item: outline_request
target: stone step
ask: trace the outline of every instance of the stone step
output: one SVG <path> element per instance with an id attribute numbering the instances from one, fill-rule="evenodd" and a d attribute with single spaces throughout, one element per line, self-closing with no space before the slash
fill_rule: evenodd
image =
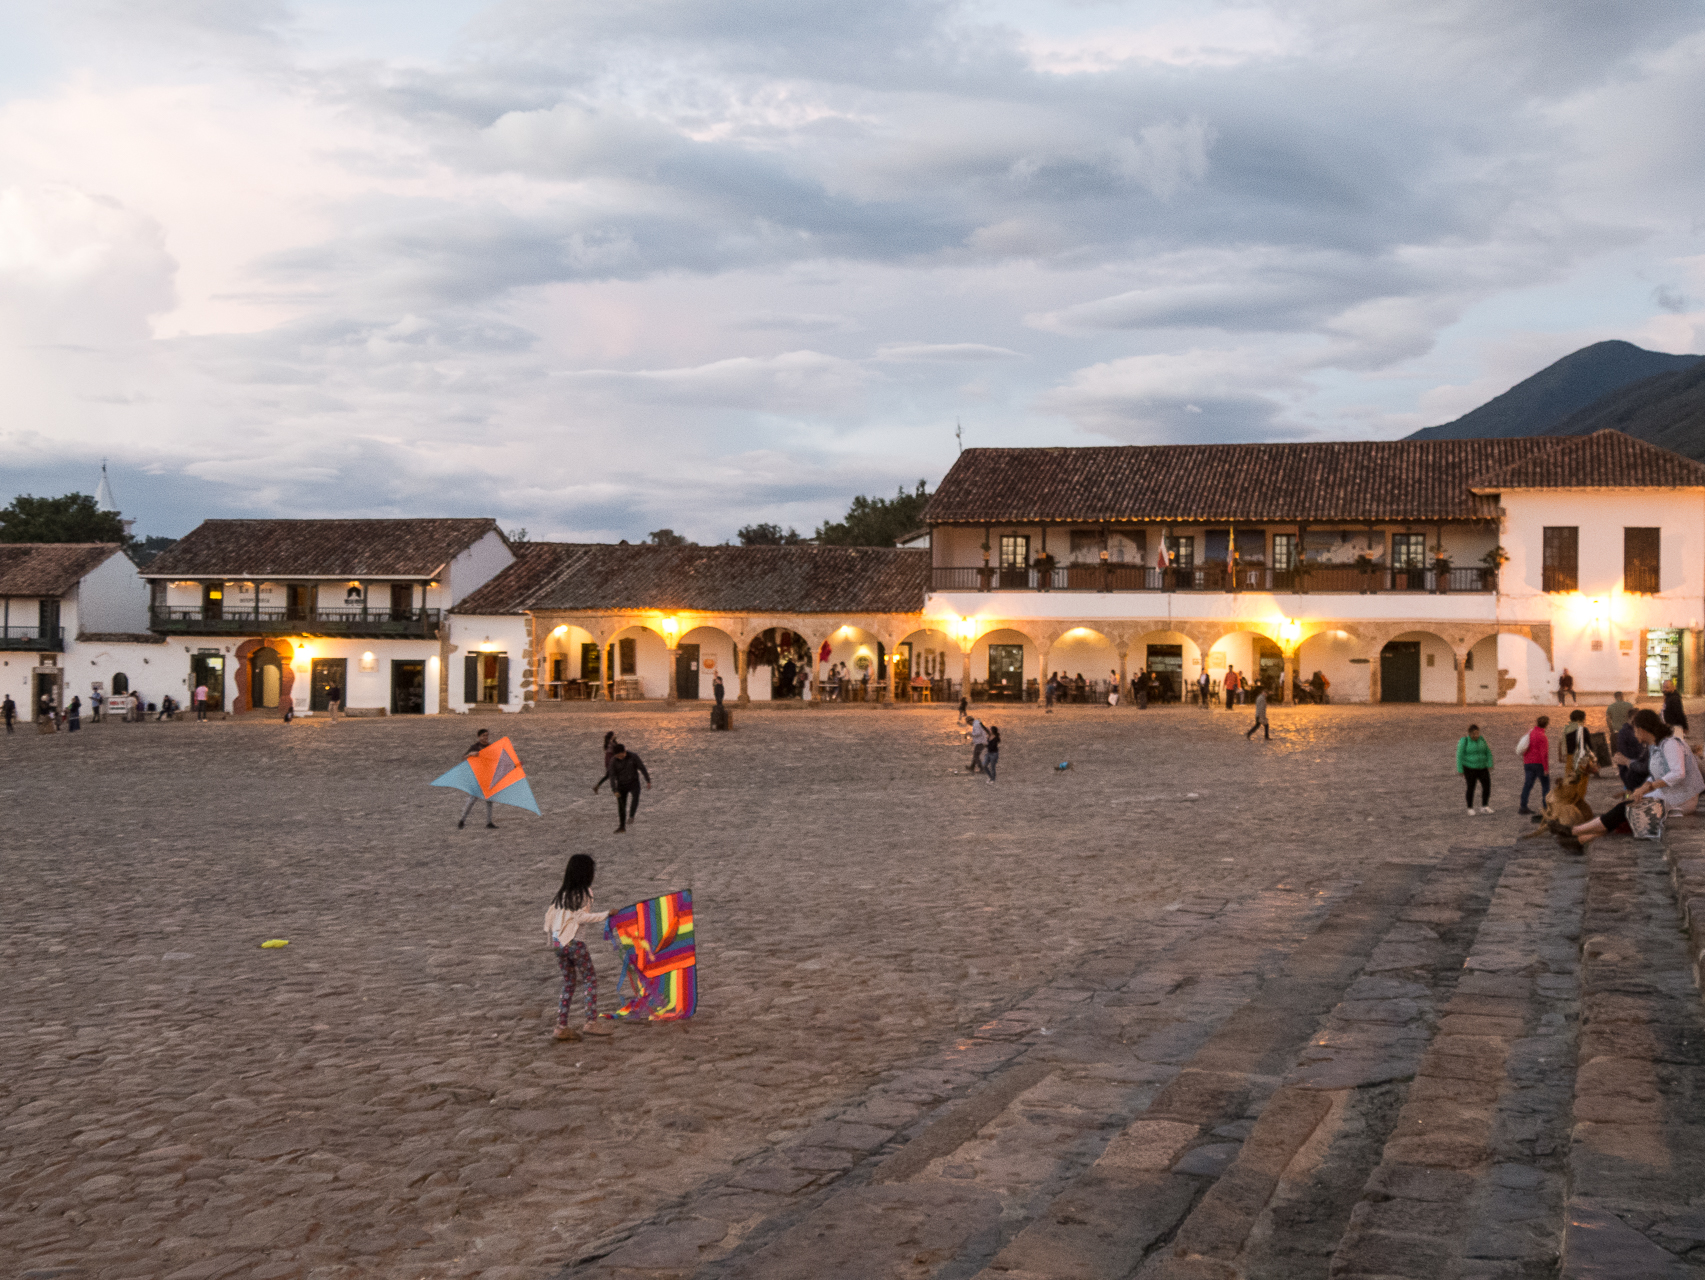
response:
<path id="1" fill-rule="evenodd" d="M 1578 948 L 1586 872 L 1580 860 L 1526 845 L 1507 864 L 1455 988 L 1436 1004 L 1440 1015 L 1380 1158 L 1356 1203 L 1329 1263 L 1333 1280 L 1379 1277 L 1546 1276 L 1555 1274 L 1560 1234 L 1578 998 Z M 1291 1269 L 1285 1275 L 1328 1274 L 1324 1265 L 1317 1270 Z M 1278 1273 L 1255 1265 L 1250 1276 Z"/>
<path id="2" fill-rule="evenodd" d="M 1689 862 L 1696 835 L 1671 832 L 1671 863 L 1657 844 L 1610 837 L 1589 845 L 1587 896 L 1582 945 L 1582 1013 L 1574 1088 L 1574 1122 L 1567 1162 L 1567 1202 L 1560 1275 L 1566 1280 L 1606 1277 L 1680 1277 L 1705 1275 L 1705 1012 L 1695 985 L 1693 948 L 1678 913 L 1678 896 L 1686 887 L 1672 878 L 1671 864 Z"/>
<path id="3" fill-rule="evenodd" d="M 1333 1102 L 1324 1088 L 1280 1088 L 1282 1079 L 1352 983 L 1375 984 L 1362 993 L 1370 998 L 1403 999 L 1413 974 L 1459 966 L 1490 894 L 1502 853 L 1455 853 L 1426 875 L 1372 877 L 1287 959 L 1280 973 L 1208 1040 L 1174 1081 L 1106 1149 L 1093 1167 L 1025 1224 L 979 1275 L 981 1280 L 1018 1280 L 1047 1275 L 1062 1280 L 1118 1280 L 1143 1267 L 1143 1274 L 1224 1275 L 1272 1193 L 1277 1175 L 1329 1116 Z M 1390 1079 L 1413 1070 L 1397 1040 L 1383 1036 L 1371 1058 L 1359 1052 L 1376 1047 L 1365 1036 L 1357 1048 L 1334 1045 L 1307 1063 L 1306 1071 L 1330 1073 L 1349 1069 Z"/>
<path id="4" fill-rule="evenodd" d="M 949 1270 L 962 1253 L 985 1259 L 1099 1156 L 1108 1140 L 1154 1099 L 1224 1022 L 1253 998 L 1292 952 L 1352 897 L 1357 886 L 1348 882 L 1316 889 L 1285 884 L 1241 902 L 1188 897 L 1079 969 L 1070 981 L 1043 988 L 941 1054 L 895 1074 L 860 1100 L 790 1143 L 754 1157 L 723 1183 L 706 1187 L 621 1239 L 594 1245 L 565 1276 L 876 1275 L 884 1259 L 929 1257 Z M 1383 873 L 1384 880 L 1408 885 L 1423 869 L 1397 866 Z M 824 1260 L 826 1241 L 842 1241 L 845 1259 Z"/>

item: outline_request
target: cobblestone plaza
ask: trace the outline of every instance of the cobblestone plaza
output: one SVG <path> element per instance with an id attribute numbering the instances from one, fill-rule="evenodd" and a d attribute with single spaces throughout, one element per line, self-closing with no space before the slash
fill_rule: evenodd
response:
<path id="1" fill-rule="evenodd" d="M 1272 742 L 1245 740 L 1249 709 L 993 709 L 1005 739 L 997 786 L 963 772 L 970 750 L 949 708 L 741 711 L 735 733 L 710 733 L 698 708 L 449 719 L 87 725 L 82 733 L 0 738 L 10 816 L 0 917 L 0 1252 L 11 1274 L 116 1277 L 928 1276 L 1327 1275 L 1551 1275 L 1569 1222 L 1578 1263 L 1604 1242 L 1664 1275 L 1705 1238 L 1695 1088 L 1705 1035 L 1659 847 L 1606 839 L 1584 860 L 1522 835 L 1514 745 L 1534 709 L 1475 708 L 1498 756 L 1491 817 L 1465 817 L 1453 746 L 1468 719 L 1461 707 L 1274 707 Z M 695 1019 L 566 1044 L 549 1038 L 559 978 L 539 925 L 569 853 L 595 855 L 601 908 L 684 886 L 696 896 L 701 1005 Z M 513 737 L 545 816 L 498 808 L 499 830 L 455 829 L 461 796 L 427 784 L 459 759 L 478 723 Z M 613 835 L 614 803 L 592 792 L 608 727 L 643 757 L 655 780 L 628 835 Z M 609 998 L 613 954 L 591 940 Z"/>

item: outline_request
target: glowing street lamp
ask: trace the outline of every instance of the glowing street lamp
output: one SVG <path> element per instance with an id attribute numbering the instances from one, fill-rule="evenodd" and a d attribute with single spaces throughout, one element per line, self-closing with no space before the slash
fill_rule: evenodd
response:
<path id="1" fill-rule="evenodd" d="M 668 648 L 675 649 L 679 630 L 679 624 L 676 618 L 670 617 L 663 620 L 662 625 Z"/>

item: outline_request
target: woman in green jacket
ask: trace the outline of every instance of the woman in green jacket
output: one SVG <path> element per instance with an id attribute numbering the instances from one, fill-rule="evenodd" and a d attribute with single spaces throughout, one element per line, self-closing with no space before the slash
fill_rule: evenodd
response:
<path id="1" fill-rule="evenodd" d="M 1493 756 L 1488 740 L 1483 737 L 1477 725 L 1469 725 L 1466 737 L 1459 739 L 1456 756 L 1456 771 L 1465 777 L 1467 811 L 1470 817 L 1475 814 L 1474 795 L 1477 783 L 1482 791 L 1482 806 L 1477 812 L 1484 814 L 1494 813 L 1489 804 L 1491 775 Z"/>

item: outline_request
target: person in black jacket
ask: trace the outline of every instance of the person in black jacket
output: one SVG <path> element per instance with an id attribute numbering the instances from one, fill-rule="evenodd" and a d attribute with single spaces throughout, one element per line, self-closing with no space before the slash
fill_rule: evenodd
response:
<path id="1" fill-rule="evenodd" d="M 652 787 L 648 771 L 640 758 L 627 750 L 623 743 L 613 743 L 613 751 L 605 774 L 594 787 L 595 795 L 606 780 L 610 782 L 618 803 L 619 825 L 615 833 L 625 833 L 629 819 L 636 814 L 640 796 L 639 779 L 643 774 L 645 789 Z"/>

